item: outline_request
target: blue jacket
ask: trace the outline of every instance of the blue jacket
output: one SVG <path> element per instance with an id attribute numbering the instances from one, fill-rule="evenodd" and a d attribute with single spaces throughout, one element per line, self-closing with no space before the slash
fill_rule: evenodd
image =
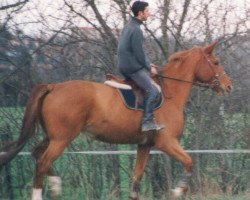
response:
<path id="1" fill-rule="evenodd" d="M 145 69 L 150 72 L 150 64 L 147 56 L 145 53 L 143 45 L 144 40 L 143 35 L 143 33 L 140 27 L 142 23 L 141 21 L 134 17 L 132 17 L 126 25 L 122 31 L 118 44 L 118 67 L 119 71 L 123 74 L 131 74 L 141 69 Z"/>

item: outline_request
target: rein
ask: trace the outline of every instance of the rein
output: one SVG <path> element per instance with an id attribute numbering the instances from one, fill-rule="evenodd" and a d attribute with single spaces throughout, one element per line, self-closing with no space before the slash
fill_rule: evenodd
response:
<path id="1" fill-rule="evenodd" d="M 201 87 L 209 88 L 212 87 L 213 84 L 198 82 L 200 81 L 190 81 L 174 78 L 175 77 L 164 76 L 160 74 L 155 75 L 158 76 L 160 78 L 162 78 L 172 80 L 181 82 L 188 83 Z"/>

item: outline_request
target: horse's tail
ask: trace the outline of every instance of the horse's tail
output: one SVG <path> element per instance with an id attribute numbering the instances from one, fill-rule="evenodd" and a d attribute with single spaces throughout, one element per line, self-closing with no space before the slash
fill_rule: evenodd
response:
<path id="1" fill-rule="evenodd" d="M 24 146 L 29 138 L 32 137 L 35 131 L 36 122 L 38 117 L 39 116 L 41 111 L 42 103 L 45 97 L 52 89 L 52 85 L 44 84 L 34 87 L 33 89 L 27 103 L 26 108 L 26 109 L 23 120 L 20 135 L 17 141 L 10 143 L 1 149 L 0 150 L 0 167 L 6 164 L 12 160 L 21 150 Z"/>

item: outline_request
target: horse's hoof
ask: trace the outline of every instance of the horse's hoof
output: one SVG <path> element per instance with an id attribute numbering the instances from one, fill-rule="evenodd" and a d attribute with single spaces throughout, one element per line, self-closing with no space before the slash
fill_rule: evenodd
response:
<path id="1" fill-rule="evenodd" d="M 31 200 L 43 200 L 42 195 L 42 189 L 38 189 L 34 188 L 33 189 Z"/>
<path id="2" fill-rule="evenodd" d="M 138 193 L 134 192 L 131 192 L 129 198 L 131 200 L 139 200 L 139 196 Z"/>
<path id="3" fill-rule="evenodd" d="M 175 198 L 181 197 L 184 193 L 184 188 L 178 187 L 176 188 L 171 190 L 171 195 Z"/>
<path id="4" fill-rule="evenodd" d="M 62 191 L 61 186 L 62 182 L 60 177 L 58 176 L 49 176 L 48 179 L 49 187 L 50 185 L 51 194 L 50 194 L 52 199 L 56 199 L 61 193 L 61 189 Z"/>

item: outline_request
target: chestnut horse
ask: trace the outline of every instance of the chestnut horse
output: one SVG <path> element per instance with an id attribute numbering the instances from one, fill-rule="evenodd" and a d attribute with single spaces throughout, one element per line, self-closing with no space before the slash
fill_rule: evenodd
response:
<path id="1" fill-rule="evenodd" d="M 193 84 L 198 83 L 210 86 L 217 93 L 223 95 L 229 93 L 231 89 L 231 82 L 229 78 L 215 56 L 212 53 L 216 43 L 213 43 L 205 47 L 198 47 L 185 51 L 177 53 L 170 57 L 167 63 L 161 69 L 158 76 L 155 77 L 155 81 L 161 85 L 164 98 L 162 106 L 154 112 L 157 123 L 166 125 L 157 133 L 149 133 L 145 134 L 140 131 L 140 124 L 142 116 L 142 112 L 128 109 L 123 103 L 116 89 L 101 83 L 77 80 L 55 84 L 43 84 L 38 86 L 33 89 L 28 101 L 23 121 L 22 129 L 19 139 L 0 154 L 0 166 L 4 165 L 12 159 L 22 148 L 28 139 L 33 135 L 36 122 L 39 122 L 45 133 L 45 139 L 34 149 L 33 154 L 37 161 L 33 189 L 32 200 L 42 200 L 42 194 L 43 180 L 45 175 L 49 176 L 48 180 L 51 184 L 54 197 L 60 193 L 60 178 L 54 175 L 52 168 L 52 163 L 62 154 L 64 150 L 81 132 L 89 134 L 94 138 L 105 142 L 119 144 L 138 144 L 137 154 L 137 158 L 134 171 L 133 184 L 130 194 L 131 199 L 139 199 L 139 186 L 149 155 L 151 147 L 154 146 L 161 151 L 181 162 L 184 168 L 184 173 L 181 180 L 175 189 L 172 190 L 174 196 L 180 196 L 186 191 L 192 170 L 192 159 L 183 149 L 179 143 L 179 139 L 182 133 L 184 123 L 183 110 Z"/>

